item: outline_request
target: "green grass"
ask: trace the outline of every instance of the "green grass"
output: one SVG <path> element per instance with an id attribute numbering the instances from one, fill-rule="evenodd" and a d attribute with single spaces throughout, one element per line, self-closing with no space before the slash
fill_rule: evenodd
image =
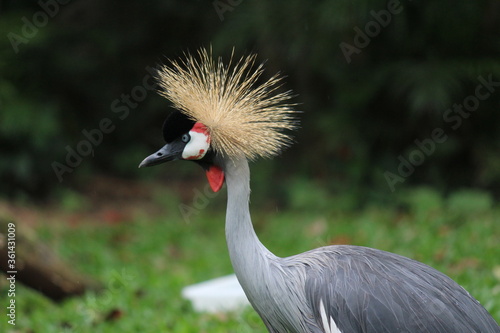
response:
<path id="1" fill-rule="evenodd" d="M 104 282 L 106 290 L 100 295 L 89 294 L 56 305 L 36 292 L 19 285 L 16 293 L 17 315 L 16 327 L 9 326 L 5 317 L 0 321 L 0 332 L 156 332 L 267 332 L 257 315 L 250 308 L 241 314 L 207 315 L 194 312 L 189 303 L 181 298 L 180 293 L 183 286 L 232 273 L 224 238 L 224 215 L 209 207 L 192 216 L 190 223 L 184 222 L 175 203 L 167 207 L 163 217 L 150 217 L 145 213 L 135 217 L 130 221 L 116 225 L 88 224 L 71 227 L 53 223 L 38 229 L 40 237 L 45 240 L 69 262 L 74 264 L 80 270 Z M 354 213 L 335 210 L 318 213 L 311 211 L 262 212 L 254 208 L 254 223 L 262 242 L 278 255 L 285 256 L 332 243 L 349 243 L 377 248 L 401 254 L 426 263 L 447 274 L 464 287 L 490 311 L 496 320 L 500 321 L 500 209 L 489 206 L 469 216 L 453 214 L 445 204 L 423 211 L 418 210 L 419 205 L 408 204 L 409 210 L 401 211 L 373 206 Z M 225 198 L 217 197 L 209 206 L 219 207 Z M 113 312 L 121 314 L 114 319 L 106 318 Z"/>

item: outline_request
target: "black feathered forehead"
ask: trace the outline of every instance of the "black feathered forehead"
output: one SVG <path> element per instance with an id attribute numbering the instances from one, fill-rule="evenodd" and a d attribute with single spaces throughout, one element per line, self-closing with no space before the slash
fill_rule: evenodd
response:
<path id="1" fill-rule="evenodd" d="M 191 120 L 185 115 L 179 111 L 174 111 L 167 117 L 163 125 L 163 136 L 166 143 L 170 143 L 193 128 L 195 122 Z"/>

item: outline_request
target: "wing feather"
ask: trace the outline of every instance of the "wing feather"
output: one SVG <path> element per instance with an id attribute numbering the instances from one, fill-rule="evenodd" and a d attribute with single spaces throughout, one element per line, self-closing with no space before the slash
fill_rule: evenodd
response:
<path id="1" fill-rule="evenodd" d="M 324 327 L 323 318 L 331 318 L 342 333 L 424 332 L 435 333 L 500 333 L 500 327 L 484 308 L 460 286 L 444 274 L 422 263 L 394 254 L 369 248 L 350 246 L 331 246 L 307 252 L 296 257 L 308 264 L 307 276 L 305 282 L 305 292 L 307 300 L 319 327 Z"/>

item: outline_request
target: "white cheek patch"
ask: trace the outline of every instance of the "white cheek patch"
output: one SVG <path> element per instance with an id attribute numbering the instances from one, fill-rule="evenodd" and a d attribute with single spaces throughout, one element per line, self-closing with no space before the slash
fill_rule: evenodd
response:
<path id="1" fill-rule="evenodd" d="M 208 150 L 210 146 L 210 136 L 206 127 L 202 123 L 197 122 L 189 133 L 190 137 L 190 141 L 186 145 L 184 149 L 182 154 L 182 158 L 188 160 L 198 160 L 204 157 Z"/>

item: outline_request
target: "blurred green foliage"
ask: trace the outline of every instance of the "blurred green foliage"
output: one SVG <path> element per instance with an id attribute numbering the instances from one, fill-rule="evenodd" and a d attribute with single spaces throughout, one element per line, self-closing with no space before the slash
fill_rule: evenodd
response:
<path id="1" fill-rule="evenodd" d="M 42 197 L 62 186 L 84 181 L 89 174 L 104 173 L 126 177 L 137 177 L 137 163 L 162 144 L 160 129 L 169 104 L 150 89 L 152 68 L 189 50 L 212 45 L 215 53 L 228 57 L 234 45 L 237 54 L 256 52 L 268 68 L 267 75 L 280 71 L 288 77 L 284 89 L 291 89 L 298 95 L 295 100 L 302 111 L 302 130 L 297 135 L 297 145 L 272 163 L 273 176 L 284 182 L 294 177 L 293 186 L 304 187 L 307 178 L 331 193 L 350 192 L 360 200 L 391 194 L 386 171 L 400 177 L 393 185 L 396 190 L 411 184 L 426 184 L 445 191 L 472 186 L 500 194 L 500 85 L 500 3 L 495 0 L 456 2 L 445 0 L 424 1 L 324 0 L 312 3 L 301 1 L 189 1 L 155 0 L 142 3 L 135 1 L 60 1 L 21 2 L 11 0 L 0 2 L 0 189 L 4 195 Z M 443 128 L 447 140 L 436 144 L 409 176 L 401 177 L 399 155 L 407 159 L 419 149 L 415 141 L 429 139 L 436 128 Z M 480 91 L 489 95 L 480 100 L 476 110 L 464 116 L 454 112 L 454 104 L 461 105 L 477 93 L 480 78 L 492 81 L 491 90 L 483 86 Z M 111 130 L 90 146 L 84 132 L 99 129 L 102 119 L 109 119 Z M 73 156 L 74 167 L 64 168 L 70 149 L 87 153 L 80 161 Z M 289 197 L 267 183 L 259 184 L 263 194 Z M 354 51 L 346 56 L 345 45 Z M 58 176 L 53 162 L 60 163 Z"/>
<path id="2" fill-rule="evenodd" d="M 37 228 L 37 235 L 67 261 L 77 266 L 79 270 L 102 281 L 105 288 L 101 294 L 88 293 L 82 297 L 72 298 L 60 304 L 55 304 L 40 294 L 19 283 L 16 287 L 16 326 L 12 327 L 6 320 L 0 320 L 0 332 L 67 332 L 173 332 L 177 333 L 224 332 L 267 332 L 258 315 L 250 308 L 242 314 L 232 313 L 214 315 L 195 312 L 190 303 L 181 296 L 182 287 L 231 273 L 232 269 L 227 253 L 224 230 L 224 214 L 216 206 L 226 200 L 221 196 L 215 198 L 188 223 L 182 218 L 173 202 L 157 201 L 158 215 L 148 213 L 142 217 L 128 216 L 124 223 L 86 223 L 70 226 L 66 223 L 54 223 L 51 217 Z M 408 194 L 407 208 L 412 212 L 399 212 L 389 207 L 369 207 L 354 211 L 331 206 L 318 212 L 299 208 L 276 213 L 256 209 L 253 215 L 254 224 L 263 243 L 277 255 L 288 256 L 320 246 L 347 243 L 377 248 L 401 254 L 428 264 L 450 276 L 480 301 L 496 320 L 500 319 L 499 229 L 498 224 L 499 208 L 481 209 L 482 215 L 471 216 L 470 223 L 457 224 L 447 210 L 446 198 L 433 212 L 432 221 L 424 214 L 430 207 L 425 201 L 430 189 L 420 189 Z M 464 193 L 472 202 L 484 201 L 485 194 Z M 0 293 L 7 295 L 8 285 L 0 286 Z M 470 204 L 480 208 L 484 204 Z"/>

